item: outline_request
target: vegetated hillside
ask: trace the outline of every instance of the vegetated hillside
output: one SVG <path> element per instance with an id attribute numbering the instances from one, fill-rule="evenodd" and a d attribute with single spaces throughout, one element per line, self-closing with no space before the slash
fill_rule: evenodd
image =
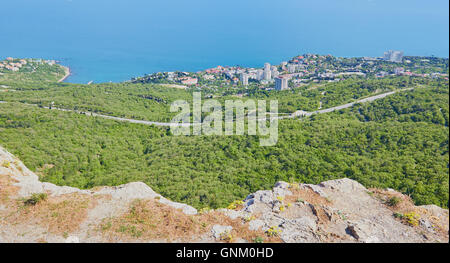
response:
<path id="1" fill-rule="evenodd" d="M 0 85 L 6 85 L 20 83 L 39 83 L 44 84 L 49 83 L 56 82 L 62 79 L 65 75 L 65 69 L 62 65 L 57 64 L 53 61 L 48 61 L 40 59 L 13 59 L 10 61 L 0 61 L 0 63 L 7 65 L 17 65 L 17 71 L 8 70 L 6 67 L 0 68 Z"/>
<path id="2" fill-rule="evenodd" d="M 181 100 L 192 101 L 192 95 L 187 91 L 175 88 L 170 88 L 154 85 L 142 85 L 125 83 L 111 84 L 98 84 L 86 85 L 62 83 L 50 83 L 46 84 L 38 83 L 19 83 L 12 85 L 16 92 L 8 92 L 0 93 L 0 100 L 12 102 L 23 102 L 47 107 L 51 105 L 55 107 L 85 111 L 96 112 L 114 116 L 155 121 L 164 121 L 169 122 L 177 113 L 170 113 L 170 104 L 176 100 Z"/>
<path id="3" fill-rule="evenodd" d="M 324 182 L 318 185 L 278 182 L 273 189 L 256 192 L 248 195 L 245 199 L 232 202 L 226 209 L 212 210 L 203 209 L 199 211 L 185 204 L 173 202 L 160 195 L 143 183 L 136 182 L 115 187 L 99 187 L 89 190 L 57 186 L 53 184 L 40 182 L 37 175 L 33 173 L 16 158 L 0 147 L 0 243 L 35 242 L 60 242 L 73 243 L 84 242 L 205 242 L 240 243 L 244 242 L 265 243 L 281 242 L 294 243 L 340 242 L 387 243 L 425 243 L 448 242 L 449 218 L 448 210 L 432 205 L 414 206 L 410 198 L 391 189 L 367 189 L 357 182 L 346 178 Z"/>
<path id="4" fill-rule="evenodd" d="M 207 136 L 175 137 L 168 129 L 113 121 L 67 112 L 44 109 L 19 102 L 48 106 L 53 102 L 55 107 L 93 111 L 111 115 L 156 121 L 169 121 L 173 115 L 167 111 L 171 102 L 178 99 L 191 100 L 193 89 L 184 90 L 153 85 L 124 83 L 89 85 L 54 83 L 61 68 L 55 64 L 56 75 L 45 64 L 35 70 L 41 75 L 35 78 L 34 72 L 16 72 L 14 77 L 0 86 L 0 100 L 9 102 L 0 104 L 0 144 L 18 156 L 45 181 L 84 188 L 106 185 L 116 185 L 140 180 L 173 200 L 187 203 L 196 207 L 224 207 L 234 200 L 244 198 L 248 193 L 270 188 L 279 180 L 317 183 L 330 179 L 349 177 L 368 187 L 391 187 L 411 196 L 417 204 L 434 204 L 448 208 L 448 135 L 448 80 L 407 77 L 395 77 L 378 80 L 349 79 L 340 83 L 312 85 L 281 92 L 275 91 L 247 90 L 219 87 L 202 96 L 213 97 L 222 102 L 226 99 L 236 99 L 235 94 L 242 94 L 244 98 L 279 99 L 280 111 L 292 112 L 299 109 L 316 110 L 321 102 L 324 108 L 349 102 L 362 97 L 388 90 L 408 88 L 416 88 L 371 103 L 356 105 L 350 109 L 303 119 L 280 121 L 278 145 L 271 147 L 260 147 L 257 136 Z"/>
<path id="5" fill-rule="evenodd" d="M 387 121 L 410 122 L 424 122 L 431 123 L 448 127 L 449 123 L 448 117 L 449 111 L 448 82 L 438 82 L 433 85 L 430 85 L 423 88 L 419 88 L 412 92 L 408 92 L 391 96 L 379 101 L 375 101 L 369 104 L 359 105 L 350 111 L 354 114 L 362 121 L 369 121 L 382 122 Z"/>
<path id="6" fill-rule="evenodd" d="M 204 99 L 213 97 L 223 105 L 226 100 L 235 100 L 237 95 L 242 96 L 242 99 L 278 100 L 280 113 L 291 113 L 299 110 L 314 111 L 320 108 L 327 108 L 351 102 L 364 97 L 391 90 L 415 87 L 422 85 L 433 85 L 434 81 L 425 79 L 409 77 L 394 77 L 396 78 L 361 80 L 347 80 L 339 83 L 321 84 L 314 84 L 286 91 L 262 90 L 258 87 L 235 89 L 224 87 L 219 87 L 215 90 L 199 90 L 192 88 L 186 90 L 151 84 L 114 83 L 86 85 L 63 83 L 16 81 L 7 85 L 15 92 L 0 92 L 0 101 L 22 102 L 44 106 L 52 106 L 60 108 L 96 112 L 113 116 L 144 120 L 169 122 L 177 113 L 170 113 L 170 104 L 178 99 L 192 102 L 192 92 L 201 91 Z"/>
<path id="7" fill-rule="evenodd" d="M 40 173 L 44 181 L 84 188 L 102 185 L 117 185 L 141 180 L 160 193 L 176 201 L 187 203 L 196 207 L 223 207 L 234 200 L 244 198 L 248 193 L 263 189 L 268 189 L 278 180 L 317 183 L 330 179 L 348 177 L 356 180 L 367 187 L 390 187 L 410 195 L 417 204 L 434 204 L 444 207 L 448 207 L 448 125 L 448 82 L 433 82 L 428 86 L 380 100 L 374 104 L 358 105 L 351 109 L 301 120 L 285 120 L 280 122 L 280 139 L 275 147 L 260 147 L 258 138 L 254 136 L 211 137 L 203 136 L 181 137 L 173 136 L 167 129 L 118 122 L 90 117 L 73 113 L 52 111 L 22 104 L 0 104 L 0 143 L 23 160 L 27 166 Z M 369 106 L 375 117 L 366 116 Z M 384 110 L 390 114 L 383 115 Z"/>

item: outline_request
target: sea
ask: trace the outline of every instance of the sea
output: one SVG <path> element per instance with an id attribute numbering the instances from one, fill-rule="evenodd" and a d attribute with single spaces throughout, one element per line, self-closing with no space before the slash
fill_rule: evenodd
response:
<path id="1" fill-rule="evenodd" d="M 197 71 L 221 65 L 226 66 L 262 67 L 265 62 L 277 64 L 299 54 L 310 53 L 348 57 L 372 56 L 379 57 L 387 50 L 402 50 L 408 55 L 449 57 L 449 2 L 445 0 L 282 0 L 66 0 L 0 0 L 0 59 L 9 57 L 54 59 L 71 68 L 72 75 L 65 81 L 74 83 L 103 82 L 119 82 L 150 73 L 165 71 Z"/>

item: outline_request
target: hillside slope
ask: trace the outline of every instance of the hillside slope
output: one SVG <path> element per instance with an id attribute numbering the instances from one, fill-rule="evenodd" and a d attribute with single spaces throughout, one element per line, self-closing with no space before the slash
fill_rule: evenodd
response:
<path id="1" fill-rule="evenodd" d="M 277 183 L 272 190 L 259 191 L 250 195 L 243 201 L 236 201 L 227 208 L 212 211 L 198 211 L 192 207 L 165 199 L 143 183 L 132 183 L 116 187 L 100 187 L 89 190 L 82 190 L 40 182 L 38 177 L 7 151 L 0 147 L 0 242 L 448 242 L 449 222 L 449 211 L 435 206 L 414 206 L 409 198 L 392 190 L 367 189 L 355 181 L 348 179 L 333 180 L 316 185 Z"/>

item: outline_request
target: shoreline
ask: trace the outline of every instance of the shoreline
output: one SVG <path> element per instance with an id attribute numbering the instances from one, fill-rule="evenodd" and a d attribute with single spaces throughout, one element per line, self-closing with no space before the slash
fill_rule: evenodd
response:
<path id="1" fill-rule="evenodd" d="M 71 74 L 70 68 L 66 66 L 60 65 L 60 66 L 64 68 L 65 74 L 66 75 L 59 80 L 58 79 L 58 83 L 60 83 L 66 80 Z"/>

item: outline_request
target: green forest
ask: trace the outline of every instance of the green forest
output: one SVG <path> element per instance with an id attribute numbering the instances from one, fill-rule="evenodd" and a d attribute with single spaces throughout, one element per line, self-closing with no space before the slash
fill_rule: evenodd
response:
<path id="1" fill-rule="evenodd" d="M 83 188 L 106 185 L 117 185 L 135 181 L 144 181 L 156 191 L 173 200 L 190 204 L 198 208 L 207 207 L 215 208 L 227 206 L 233 200 L 245 198 L 249 193 L 263 189 L 269 189 L 279 180 L 307 183 L 318 183 L 326 180 L 347 177 L 358 181 L 367 187 L 387 187 L 396 189 L 411 196 L 417 204 L 434 204 L 448 208 L 449 179 L 448 128 L 449 92 L 448 81 L 434 81 L 414 90 L 404 92 L 367 104 L 360 104 L 348 109 L 332 113 L 312 116 L 308 118 L 280 121 L 278 145 L 271 147 L 260 147 L 258 136 L 190 136 L 184 137 L 172 136 L 170 130 L 164 128 L 119 122 L 69 112 L 53 111 L 17 102 L 0 104 L 0 144 L 19 157 L 30 168 L 38 173 L 44 181 Z"/>
<path id="2" fill-rule="evenodd" d="M 175 88 L 171 88 L 153 84 L 110 83 L 87 85 L 63 83 L 17 82 L 4 82 L 15 92 L 0 92 L 0 101 L 29 103 L 47 107 L 51 106 L 59 108 L 99 113 L 113 116 L 144 120 L 169 122 L 176 114 L 169 111 L 171 103 L 178 100 L 192 101 L 192 93 L 197 91 L 202 93 L 203 98 L 213 98 L 217 100 L 223 105 L 226 100 L 247 99 L 272 100 L 279 100 L 279 113 L 292 113 L 298 110 L 311 111 L 318 110 L 320 106 L 327 108 L 350 102 L 369 96 L 389 91 L 426 85 L 431 85 L 434 81 L 427 79 L 408 77 L 397 77 L 377 80 L 347 80 L 342 82 L 323 85 L 314 85 L 284 91 L 268 90 L 262 90 L 256 87 L 248 89 L 234 89 L 223 87 L 214 90 L 198 90 L 191 88 L 187 90 Z"/>
<path id="3" fill-rule="evenodd" d="M 367 187 L 392 188 L 411 196 L 417 204 L 435 204 L 446 208 L 449 204 L 449 80 L 441 79 L 393 76 L 382 79 L 349 79 L 336 83 L 308 85 L 285 91 L 263 90 L 253 87 L 244 89 L 225 87 L 201 90 L 203 98 L 214 98 L 222 102 L 229 99 L 277 99 L 280 113 L 291 113 L 297 110 L 315 111 L 321 106 L 327 108 L 388 91 L 404 90 L 395 94 L 370 103 L 356 104 L 350 108 L 330 113 L 279 121 L 279 142 L 273 147 L 260 147 L 258 136 L 174 136 L 168 128 L 120 122 L 73 112 L 50 110 L 43 107 L 53 107 L 101 113 L 114 116 L 153 121 L 169 121 L 176 113 L 169 113 L 170 103 L 180 99 L 190 101 L 196 88 L 180 89 L 154 84 L 112 83 L 85 85 L 55 82 L 64 74 L 62 67 L 45 65 L 30 73 L 24 69 L 17 73 L 4 74 L 0 80 L 0 100 L 7 103 L 0 103 L 0 144 L 19 158 L 44 181 L 87 189 L 97 186 L 118 185 L 141 180 L 159 193 L 175 201 L 187 203 L 198 208 L 220 208 L 257 190 L 270 189 L 278 180 L 316 184 L 326 180 L 346 177 L 356 180 Z"/>

